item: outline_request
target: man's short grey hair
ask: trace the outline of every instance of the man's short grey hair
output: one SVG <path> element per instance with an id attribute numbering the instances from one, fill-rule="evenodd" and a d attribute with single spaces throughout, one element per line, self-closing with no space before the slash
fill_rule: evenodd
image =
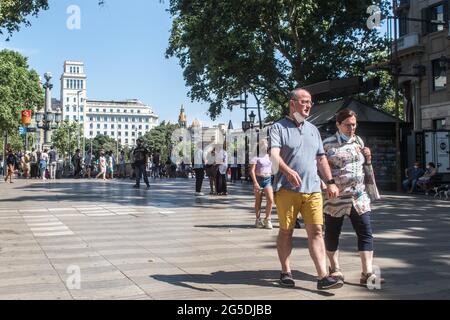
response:
<path id="1" fill-rule="evenodd" d="M 302 88 L 297 88 L 291 91 L 290 92 L 289 98 L 290 100 L 295 99 L 298 97 L 298 93 L 302 91 L 304 91 L 308 93 L 309 95 L 310 93 L 308 91 Z"/>

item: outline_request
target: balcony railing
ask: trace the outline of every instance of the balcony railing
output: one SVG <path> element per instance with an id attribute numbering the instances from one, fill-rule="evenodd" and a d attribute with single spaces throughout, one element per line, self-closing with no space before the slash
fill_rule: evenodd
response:
<path id="1" fill-rule="evenodd" d="M 397 40 L 397 47 L 398 51 L 404 50 L 410 48 L 417 46 L 419 46 L 419 34 L 415 33 L 411 33 L 404 36 L 403 36 Z M 392 49 L 394 50 L 395 48 L 393 47 Z"/>

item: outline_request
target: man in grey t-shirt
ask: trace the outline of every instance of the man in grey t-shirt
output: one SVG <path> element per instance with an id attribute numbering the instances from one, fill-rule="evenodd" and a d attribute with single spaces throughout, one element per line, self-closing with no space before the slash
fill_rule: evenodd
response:
<path id="1" fill-rule="evenodd" d="M 277 245 L 278 254 L 282 268 L 280 279 L 280 284 L 284 286 L 293 287 L 295 283 L 292 277 L 289 260 L 292 248 L 292 237 L 297 215 L 300 211 L 305 222 L 311 257 L 315 265 L 318 276 L 317 289 L 322 290 L 342 287 L 343 282 L 329 276 L 326 267 L 326 252 L 322 234 L 323 216 L 323 210 L 321 190 L 321 181 L 317 172 L 319 170 L 321 175 L 327 183 L 327 193 L 330 198 L 338 197 L 339 191 L 333 180 L 324 150 L 320 134 L 317 128 L 306 120 L 309 115 L 312 106 L 311 95 L 306 90 L 297 89 L 292 91 L 289 103 L 289 116 L 282 119 L 273 125 L 270 131 L 270 138 L 271 160 L 275 167 L 275 201 L 279 218 L 279 231 Z"/>

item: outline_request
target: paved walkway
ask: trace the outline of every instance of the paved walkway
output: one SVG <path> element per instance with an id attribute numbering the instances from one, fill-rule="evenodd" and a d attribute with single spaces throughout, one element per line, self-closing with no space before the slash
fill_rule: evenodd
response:
<path id="1" fill-rule="evenodd" d="M 426 196 L 384 195 L 384 201 L 374 205 L 373 226 L 376 239 L 375 261 L 387 282 L 381 289 L 371 291 L 358 285 L 359 273 L 359 258 L 356 251 L 356 238 L 347 219 L 341 238 L 341 259 L 347 282 L 342 289 L 326 292 L 317 292 L 313 265 L 308 253 L 305 229 L 295 230 L 292 264 L 296 287 L 290 290 L 278 286 L 279 266 L 276 250 L 278 223 L 275 213 L 273 230 L 255 229 L 250 185 L 242 184 L 231 185 L 229 197 L 209 196 L 193 198 L 194 180 L 178 179 L 153 182 L 150 190 L 131 190 L 132 180 L 107 181 L 81 180 L 58 180 L 54 182 L 31 180 L 15 180 L 14 184 L 0 183 L 0 299 L 450 299 L 450 201 L 438 200 Z"/>

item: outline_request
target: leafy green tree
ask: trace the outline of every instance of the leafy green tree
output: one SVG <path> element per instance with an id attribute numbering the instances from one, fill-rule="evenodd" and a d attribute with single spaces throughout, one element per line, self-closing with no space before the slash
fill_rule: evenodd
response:
<path id="1" fill-rule="evenodd" d="M 64 155 L 67 156 L 72 156 L 77 148 L 77 142 L 78 128 L 78 124 L 74 122 L 70 123 L 66 119 L 57 129 L 53 130 L 52 135 L 52 143 L 56 148 L 60 156 Z"/>
<path id="2" fill-rule="evenodd" d="M 4 34 L 4 30 L 10 36 L 14 31 L 19 31 L 21 23 L 27 26 L 31 26 L 30 21 L 26 18 L 30 15 L 37 16 L 40 11 L 48 9 L 48 0 L 1 0 L 0 5 L 0 35 Z"/>
<path id="3" fill-rule="evenodd" d="M 189 94 L 192 100 L 206 101 L 210 103 L 209 113 L 212 119 L 216 118 L 226 105 L 227 100 L 236 97 L 245 89 L 263 102 L 269 114 L 282 113 L 287 104 L 289 91 L 296 87 L 331 79 L 365 74 L 364 67 L 378 61 L 377 53 L 386 49 L 386 40 L 378 35 L 377 30 L 369 30 L 366 25 L 368 17 L 366 11 L 369 6 L 375 4 L 381 8 L 383 14 L 387 13 L 389 0 L 346 0 L 342 1 L 322 0 L 222 0 L 214 1 L 192 0 L 170 0 L 170 13 L 174 18 L 166 57 L 178 57 L 183 70 L 186 83 L 190 88 Z"/>
<path id="4" fill-rule="evenodd" d="M 30 15 L 37 17 L 40 12 L 49 8 L 48 0 L 0 0 L 0 35 L 6 34 L 8 35 L 7 40 L 9 40 L 9 37 L 15 32 L 19 31 L 21 25 L 30 26 L 31 24 L 28 18 Z M 105 0 L 98 0 L 99 5 L 103 5 L 105 2 Z"/>
<path id="5" fill-rule="evenodd" d="M 94 156 L 98 159 L 100 154 L 100 151 L 107 152 L 108 152 L 112 151 L 115 156 L 116 154 L 116 150 L 118 146 L 119 151 L 119 153 L 121 149 L 121 145 L 117 145 L 117 141 L 113 138 L 109 136 L 99 134 L 101 135 L 98 135 L 92 139 L 86 139 L 85 142 L 85 152 L 87 153 L 91 151 L 90 149 L 92 145 L 92 152 Z"/>
<path id="6" fill-rule="evenodd" d="M 151 153 L 158 152 L 160 156 L 161 161 L 165 161 L 171 152 L 172 144 L 171 137 L 172 139 L 172 133 L 180 126 L 177 124 L 171 124 L 170 122 L 166 123 L 164 120 L 161 124 L 155 127 L 146 133 L 143 137 L 144 143 L 147 147 Z"/>
<path id="7" fill-rule="evenodd" d="M 8 50 L 2 50 L 0 53 L 0 132 L 6 132 L 11 133 L 16 132 L 21 124 L 21 111 L 25 109 L 30 109 L 34 111 L 44 105 L 44 92 L 39 82 L 39 77 L 36 71 L 29 69 L 27 58 L 16 52 Z"/>

